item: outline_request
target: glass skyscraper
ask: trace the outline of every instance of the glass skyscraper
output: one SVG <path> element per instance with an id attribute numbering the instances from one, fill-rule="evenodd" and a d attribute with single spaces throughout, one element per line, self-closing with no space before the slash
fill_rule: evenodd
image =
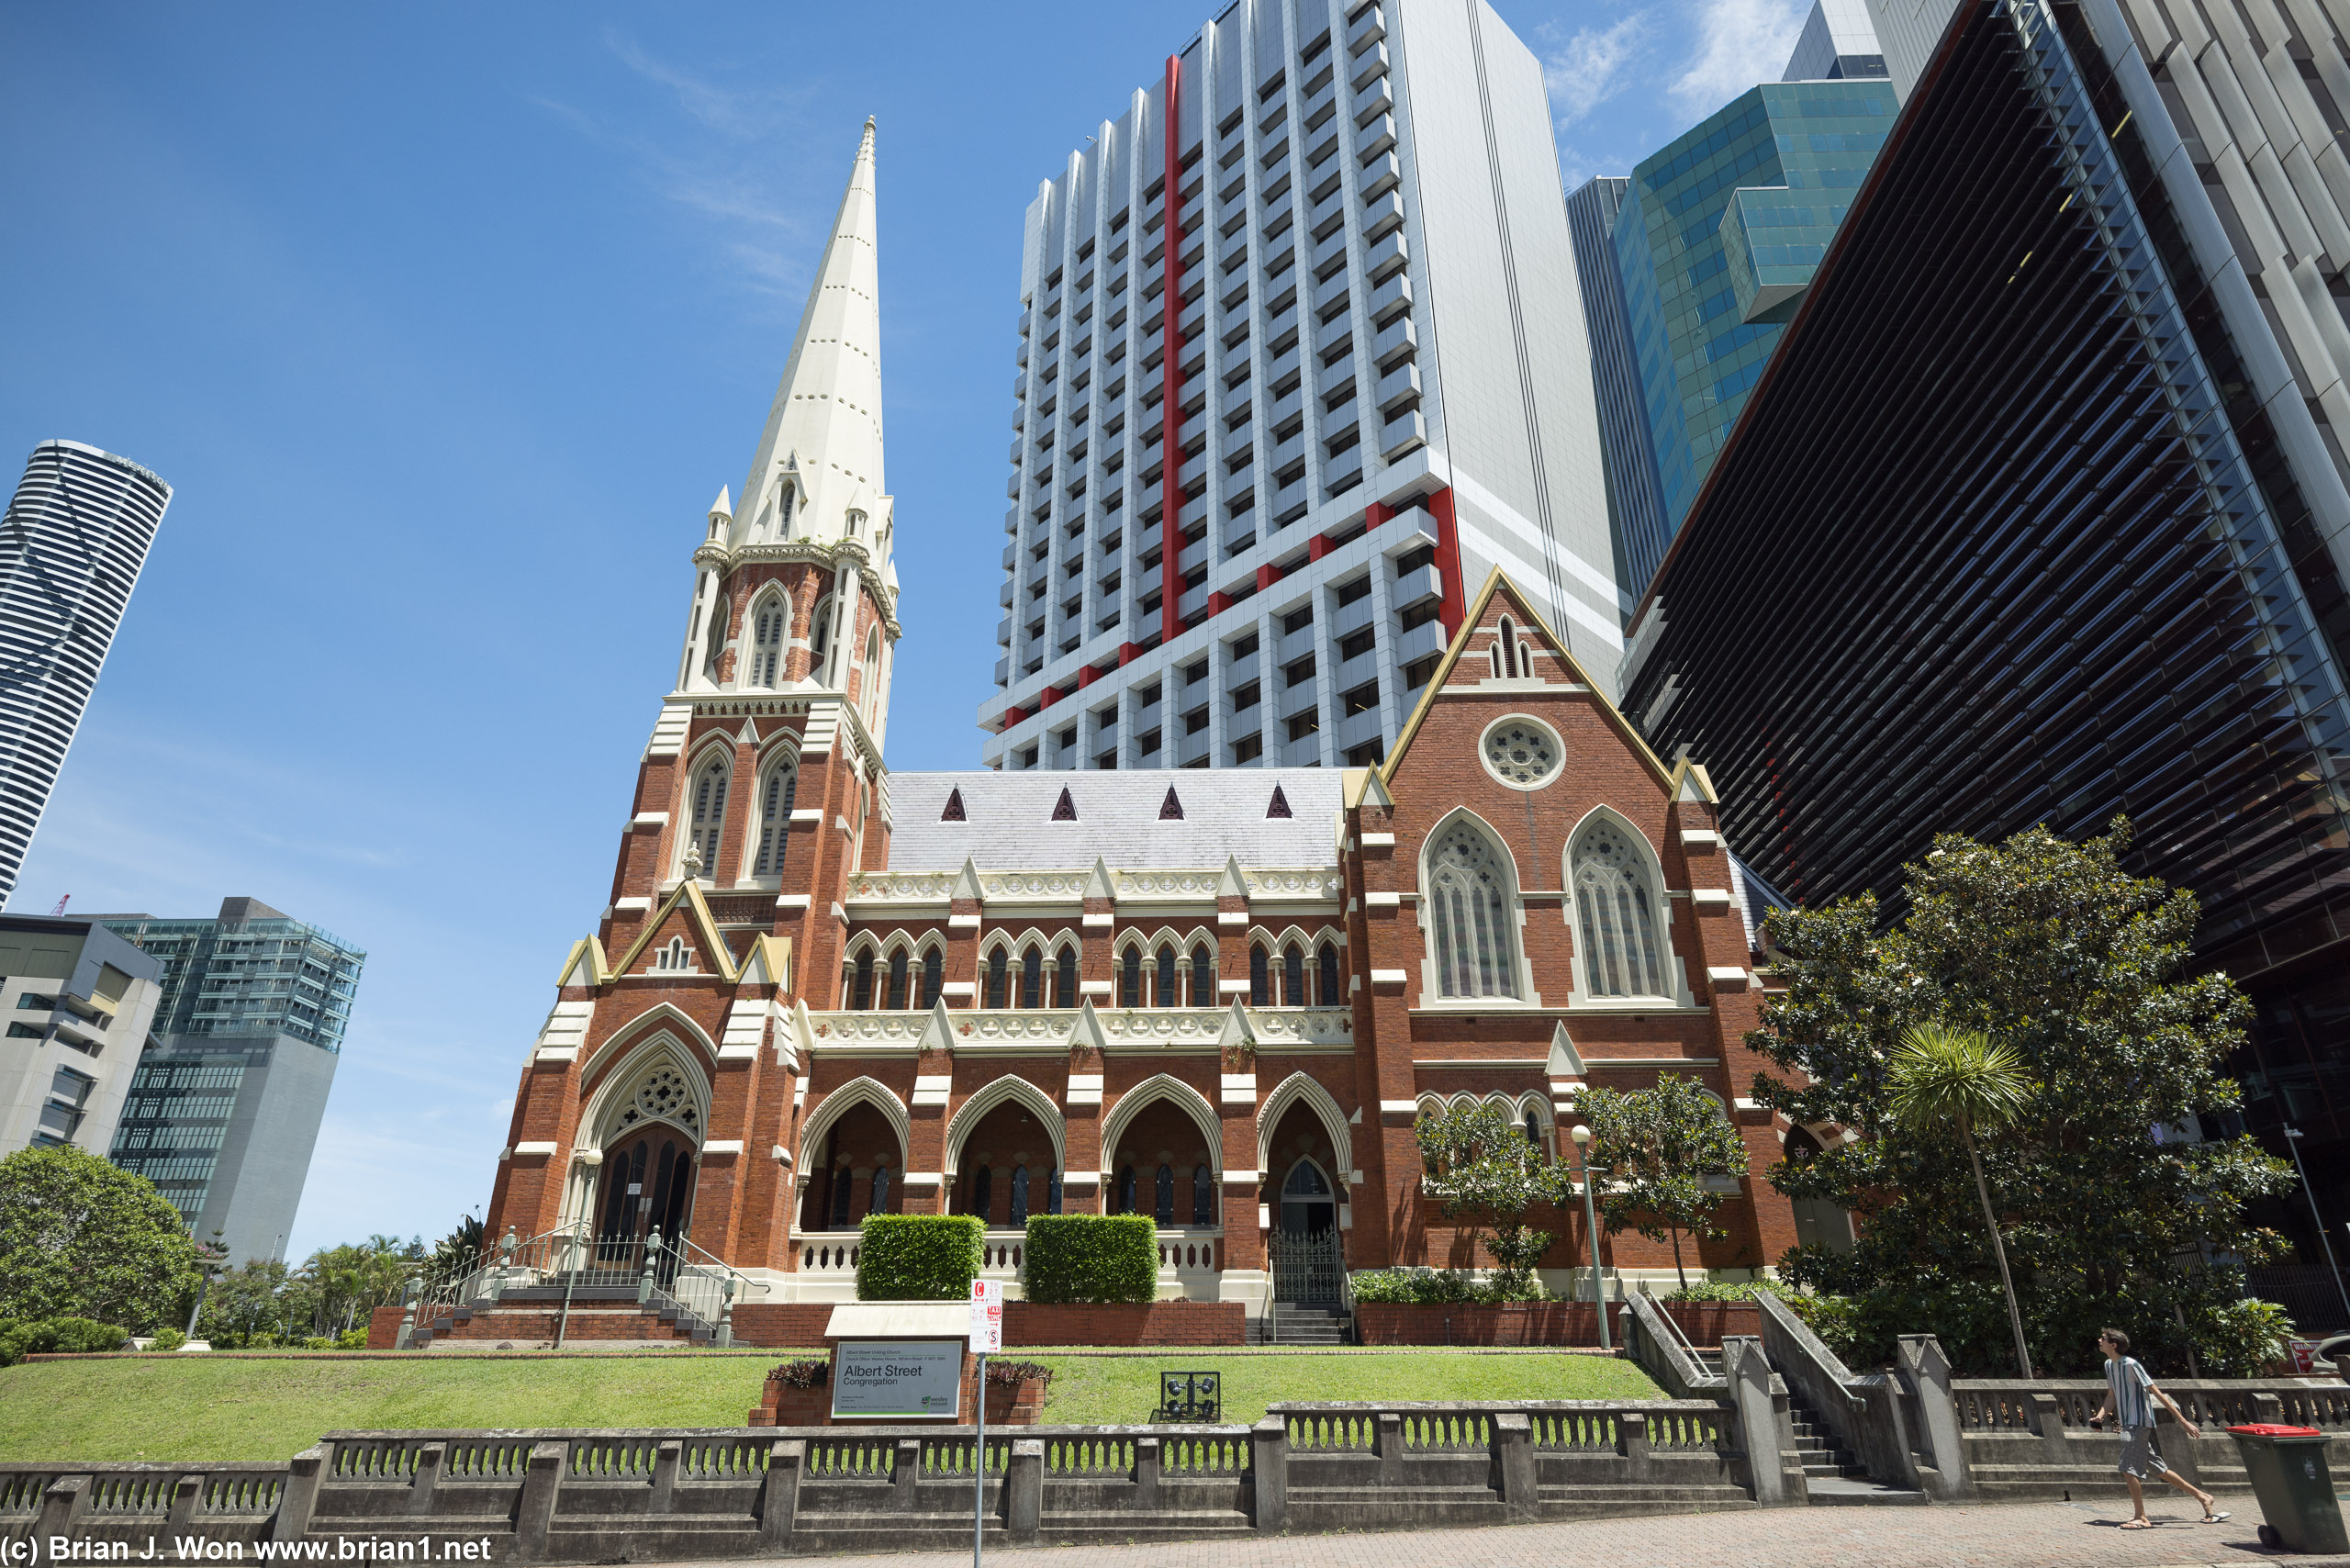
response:
<path id="1" fill-rule="evenodd" d="M 1763 84 L 1753 88 L 1635 167 L 1613 235 L 1661 490 L 1666 540 L 1628 547 L 1628 556 L 1658 558 L 1695 498 L 1830 239 L 1891 126 L 1898 103 L 1889 82 L 1867 79 Z M 1637 599 L 1646 579 L 1625 586 Z"/>
<path id="2" fill-rule="evenodd" d="M 111 1157 L 119 1167 L 148 1177 L 182 1213 L 200 1240 L 218 1234 L 233 1262 L 278 1257 L 301 1196 L 365 953 L 332 935 L 248 898 L 229 898 L 214 919 L 159 919 L 145 915 L 100 915 L 102 923 L 161 962 L 162 996 L 115 1137 Z"/>

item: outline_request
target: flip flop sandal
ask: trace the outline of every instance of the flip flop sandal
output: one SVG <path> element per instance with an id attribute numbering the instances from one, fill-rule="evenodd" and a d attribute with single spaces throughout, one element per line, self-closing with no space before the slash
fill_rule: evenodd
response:
<path id="1" fill-rule="evenodd" d="M 2207 1525 L 2223 1522 L 2232 1517 L 2229 1511 L 2208 1511 L 2200 1522 Z"/>
<path id="2" fill-rule="evenodd" d="M 2141 1530 L 2152 1529 L 2151 1520 L 2142 1519 L 2134 1519 L 2121 1524 L 2119 1528 L 2124 1530 Z"/>

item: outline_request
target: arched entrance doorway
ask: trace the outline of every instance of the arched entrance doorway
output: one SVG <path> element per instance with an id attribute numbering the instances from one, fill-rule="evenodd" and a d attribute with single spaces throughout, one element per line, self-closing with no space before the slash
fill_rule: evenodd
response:
<path id="1" fill-rule="evenodd" d="M 1281 1181 L 1278 1220 L 1272 1248 L 1275 1301 L 1303 1305 L 1335 1306 L 1342 1302 L 1343 1264 L 1335 1192 L 1326 1172 L 1311 1158 L 1297 1159 Z"/>
<path id="2" fill-rule="evenodd" d="M 666 1124 L 655 1123 L 644 1127 L 627 1129 L 605 1150 L 598 1201 L 596 1235 L 604 1248 L 632 1251 L 656 1228 L 666 1241 L 680 1238 L 689 1219 L 694 1146 L 679 1130 Z"/>

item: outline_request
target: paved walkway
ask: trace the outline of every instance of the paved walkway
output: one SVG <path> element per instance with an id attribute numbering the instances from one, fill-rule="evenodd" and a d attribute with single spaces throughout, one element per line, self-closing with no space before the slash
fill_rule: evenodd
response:
<path id="1" fill-rule="evenodd" d="M 2115 1527 L 2130 1517 L 2128 1501 L 1896 1507 L 1820 1507 L 1538 1524 L 1516 1527 L 1162 1543 L 1120 1547 L 990 1549 L 989 1559 L 1011 1568 L 1054 1568 L 1062 1562 L 1102 1568 L 1555 1568 L 1561 1562 L 1606 1563 L 1610 1568 L 1677 1568 L 1700 1562 L 1709 1568 L 1820 1568 L 1840 1563 L 1878 1568 L 1955 1568 L 1959 1565 L 2027 1565 L 2031 1568 L 2166 1568 L 2277 1562 L 2350 1568 L 2350 1559 L 2279 1556 L 2257 1544 L 2258 1506 L 2249 1495 L 2230 1495 L 2220 1503 L 2234 1516 L 2221 1526 L 2201 1527 L 2191 1501 L 2147 1500 L 2154 1529 L 2127 1532 Z M 958 1551 L 831 1558 L 830 1564 L 917 1568 L 969 1562 L 968 1548 Z"/>

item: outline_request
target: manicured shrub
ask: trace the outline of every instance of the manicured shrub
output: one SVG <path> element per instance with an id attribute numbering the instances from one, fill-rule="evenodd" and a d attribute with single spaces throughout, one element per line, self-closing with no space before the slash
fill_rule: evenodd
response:
<path id="1" fill-rule="evenodd" d="M 1364 1271 L 1351 1275 L 1348 1283 L 1357 1303 L 1378 1305 L 1490 1305 L 1546 1299 L 1539 1277 L 1529 1271 L 1512 1279 L 1499 1277 L 1482 1283 L 1455 1270 L 1405 1269 Z"/>
<path id="2" fill-rule="evenodd" d="M 368 1344 L 368 1329 L 354 1327 L 336 1335 L 334 1341 L 335 1348 L 347 1350 L 365 1350 Z"/>
<path id="3" fill-rule="evenodd" d="M 1033 1361 L 1009 1361 L 999 1359 L 990 1359 L 987 1370 L 987 1381 L 990 1385 L 1016 1386 L 1034 1379 L 1041 1388 L 1047 1387 L 1054 1374 L 1052 1369 Z"/>
<path id="4" fill-rule="evenodd" d="M 32 1320 L 20 1320 L 0 1324 L 0 1365 L 14 1365 L 28 1354 L 108 1352 L 122 1350 L 129 1337 L 124 1328 L 71 1316 Z"/>
<path id="5" fill-rule="evenodd" d="M 183 1330 L 173 1327 L 164 1327 L 155 1330 L 150 1349 L 154 1351 L 168 1352 L 177 1351 L 187 1343 L 187 1336 Z"/>
<path id="6" fill-rule="evenodd" d="M 1147 1303 L 1156 1299 L 1158 1278 L 1158 1247 L 1155 1224 L 1148 1215 L 1031 1215 L 1027 1220 L 1023 1269 L 1024 1296 L 1030 1302 L 1072 1304 Z"/>
<path id="7" fill-rule="evenodd" d="M 779 1382 L 785 1386 L 797 1389 L 810 1389 L 826 1384 L 829 1378 L 829 1361 L 820 1358 L 804 1358 L 779 1363 L 769 1375 L 771 1380 Z"/>
<path id="8" fill-rule="evenodd" d="M 981 1261 L 983 1221 L 976 1215 L 869 1215 L 863 1220 L 856 1273 L 858 1299 L 869 1301 L 967 1300 Z"/>

